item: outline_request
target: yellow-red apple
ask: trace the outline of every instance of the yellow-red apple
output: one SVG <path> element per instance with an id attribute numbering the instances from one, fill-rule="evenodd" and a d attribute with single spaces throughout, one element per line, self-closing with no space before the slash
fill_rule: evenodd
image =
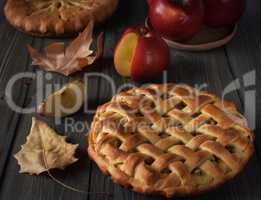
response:
<path id="1" fill-rule="evenodd" d="M 124 34 L 116 47 L 114 54 L 114 61 L 115 67 L 118 73 L 123 76 L 127 77 L 131 77 L 135 81 L 147 81 L 157 77 L 166 69 L 169 63 L 170 59 L 170 53 L 169 48 L 165 41 L 161 37 L 154 33 L 149 31 L 145 28 L 137 29 L 129 28 Z"/>

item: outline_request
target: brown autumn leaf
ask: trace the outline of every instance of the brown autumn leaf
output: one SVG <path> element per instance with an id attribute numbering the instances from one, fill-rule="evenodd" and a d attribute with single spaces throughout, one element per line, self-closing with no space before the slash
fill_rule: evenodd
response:
<path id="1" fill-rule="evenodd" d="M 31 57 L 33 61 L 33 65 L 37 65 L 44 70 L 49 71 L 60 73 L 66 76 L 81 70 L 86 67 L 94 63 L 97 59 L 101 57 L 103 53 L 103 33 L 100 34 L 97 39 L 96 52 L 90 49 L 93 40 L 92 35 L 93 34 L 94 22 L 90 20 L 90 22 L 83 32 L 79 34 L 79 36 L 69 44 L 69 46 L 65 48 L 64 43 L 59 42 L 53 43 L 48 46 L 44 49 L 45 55 L 41 55 L 37 50 L 28 45 L 28 50 Z"/>
<path id="2" fill-rule="evenodd" d="M 23 145 L 21 150 L 15 155 L 16 160 L 17 159 L 20 166 L 20 173 L 28 173 L 32 175 L 35 174 L 39 175 L 44 172 L 49 172 L 49 170 L 55 168 L 59 169 L 63 169 L 67 166 L 77 161 L 78 159 L 74 157 L 75 152 L 79 144 L 73 145 L 66 142 L 66 137 L 59 135 L 45 123 L 36 119 L 37 118 L 32 118 L 32 125 L 30 133 L 27 138 L 27 142 Z"/>

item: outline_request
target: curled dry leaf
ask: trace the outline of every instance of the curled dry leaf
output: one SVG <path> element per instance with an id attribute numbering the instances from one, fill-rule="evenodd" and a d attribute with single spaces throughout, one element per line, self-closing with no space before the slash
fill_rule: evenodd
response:
<path id="1" fill-rule="evenodd" d="M 33 65 L 37 65 L 44 70 L 49 71 L 60 73 L 67 76 L 78 71 L 80 71 L 84 68 L 94 63 L 94 61 L 101 57 L 103 53 L 103 33 L 100 34 L 97 39 L 97 48 L 95 54 L 90 48 L 93 40 L 92 38 L 94 23 L 92 20 L 85 29 L 76 39 L 71 42 L 67 48 L 65 48 L 64 43 L 59 42 L 51 44 L 44 49 L 45 55 L 41 55 L 37 50 L 28 45 L 28 50 L 33 61 Z"/>
<path id="2" fill-rule="evenodd" d="M 57 168 L 58 169 L 63 169 L 67 166 L 77 161 L 78 159 L 74 157 L 75 152 L 78 146 L 77 144 L 73 145 L 66 142 L 66 137 L 59 135 L 45 123 L 34 118 L 32 120 L 32 125 L 30 133 L 27 139 L 26 144 L 22 145 L 21 151 L 16 154 L 15 157 L 17 159 L 20 166 L 20 173 L 37 174 L 38 175 L 44 172 L 48 172 L 51 169 Z"/>
<path id="3" fill-rule="evenodd" d="M 63 117 L 76 113 L 82 106 L 84 102 L 86 88 L 84 84 L 81 80 L 76 80 L 67 84 L 61 89 L 50 95 L 44 102 L 39 105 L 37 109 L 37 113 L 47 117 Z"/>

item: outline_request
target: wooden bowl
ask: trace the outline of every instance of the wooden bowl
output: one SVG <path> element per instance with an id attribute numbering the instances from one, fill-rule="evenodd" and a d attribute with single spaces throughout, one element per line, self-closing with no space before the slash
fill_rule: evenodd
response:
<path id="1" fill-rule="evenodd" d="M 235 35 L 237 31 L 237 25 L 234 26 L 229 28 L 212 28 L 205 26 L 203 26 L 202 30 L 192 39 L 183 43 L 182 43 L 167 39 L 163 37 L 163 38 L 170 47 L 173 48 L 180 50 L 193 51 L 205 51 L 214 49 L 225 45 L 231 41 Z M 146 17 L 145 26 L 151 30 L 153 30 L 152 26 L 151 26 L 149 21 Z"/>

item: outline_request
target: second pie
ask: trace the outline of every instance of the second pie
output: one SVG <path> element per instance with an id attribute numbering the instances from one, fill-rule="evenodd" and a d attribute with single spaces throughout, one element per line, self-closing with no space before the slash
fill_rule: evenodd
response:
<path id="1" fill-rule="evenodd" d="M 104 22 L 107 18 L 111 16 L 116 9 L 118 4 L 118 0 L 7 0 L 4 9 L 5 16 L 9 23 L 18 29 L 29 34 L 39 36 L 67 36 L 75 34 L 84 29 L 84 27 L 88 24 L 90 20 L 94 20 L 96 25 L 97 24 Z"/>

